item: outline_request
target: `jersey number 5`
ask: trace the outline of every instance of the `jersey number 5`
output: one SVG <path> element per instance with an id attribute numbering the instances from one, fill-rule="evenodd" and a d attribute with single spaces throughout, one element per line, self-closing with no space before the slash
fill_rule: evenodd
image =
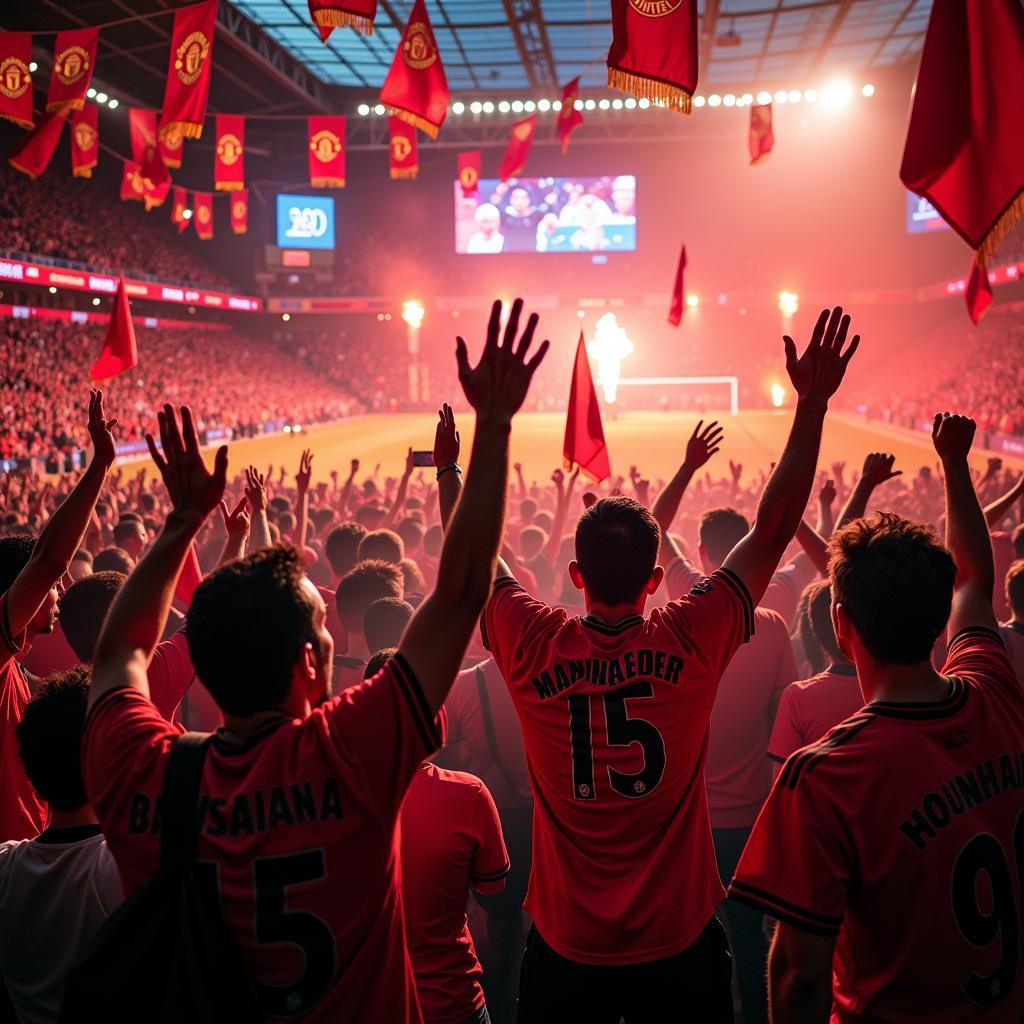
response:
<path id="1" fill-rule="evenodd" d="M 609 783 L 615 792 L 632 799 L 644 797 L 653 792 L 663 777 L 666 757 L 664 740 L 657 728 L 648 721 L 627 716 L 626 700 L 653 697 L 653 683 L 645 681 L 638 681 L 605 694 L 580 694 L 567 696 L 570 715 L 573 797 L 579 800 L 595 800 L 592 707 L 593 701 L 604 701 L 607 746 L 628 747 L 635 742 L 641 745 L 643 753 L 643 767 L 635 774 L 621 772 L 611 766 L 607 767 Z"/>

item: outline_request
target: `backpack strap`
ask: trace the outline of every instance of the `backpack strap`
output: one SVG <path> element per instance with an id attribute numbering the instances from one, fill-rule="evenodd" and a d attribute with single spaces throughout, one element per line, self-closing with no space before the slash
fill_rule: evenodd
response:
<path id="1" fill-rule="evenodd" d="M 497 746 L 485 674 L 482 666 L 478 664 L 475 673 L 478 696 L 485 735 L 492 761 L 501 774 L 511 794 L 518 795 L 516 787 L 500 757 Z"/>
<path id="2" fill-rule="evenodd" d="M 167 760 L 161 797 L 161 842 L 160 855 L 161 865 L 176 857 L 182 857 L 190 860 L 194 855 L 198 831 L 197 808 L 200 782 L 208 748 L 212 735 L 207 733 L 187 732 L 177 737 L 172 746 Z"/>

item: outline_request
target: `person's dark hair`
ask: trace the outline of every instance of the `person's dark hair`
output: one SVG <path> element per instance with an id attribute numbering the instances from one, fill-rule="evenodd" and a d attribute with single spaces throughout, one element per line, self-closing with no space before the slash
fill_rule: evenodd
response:
<path id="1" fill-rule="evenodd" d="M 426 582 L 417 562 L 410 558 L 403 558 L 399 564 L 403 579 L 403 590 L 405 595 L 424 595 L 426 588 Z"/>
<path id="2" fill-rule="evenodd" d="M 401 599 L 404 595 L 403 577 L 399 566 L 377 560 L 370 560 L 359 563 L 343 576 L 337 587 L 335 600 L 339 618 L 347 632 L 361 633 L 366 610 L 377 600 L 389 597 Z"/>
<path id="3" fill-rule="evenodd" d="M 139 499 L 139 505 L 147 515 L 151 515 L 156 512 L 157 504 L 155 495 L 148 493 L 143 493 Z"/>
<path id="4" fill-rule="evenodd" d="M 814 633 L 810 615 L 810 600 L 813 595 L 816 582 L 812 582 L 805 587 L 800 596 L 795 613 L 792 637 L 794 641 L 799 641 L 805 658 L 810 668 L 812 675 L 817 675 L 826 667 L 827 658 Z"/>
<path id="5" fill-rule="evenodd" d="M 211 574 L 196 588 L 188 614 L 187 637 L 191 658 L 197 674 L 223 712 L 241 716 L 276 707 L 285 700 L 291 686 L 293 668 L 305 643 L 318 644 L 313 621 L 314 603 L 302 587 L 304 576 L 302 556 L 293 546 L 276 545 L 228 564 Z"/>
<path id="6" fill-rule="evenodd" d="M 869 653 L 878 663 L 911 665 L 926 661 L 949 619 L 956 572 L 955 559 L 930 527 L 887 511 L 854 521 L 835 533 L 829 545 L 829 573 L 834 601 L 842 605 Z"/>
<path id="7" fill-rule="evenodd" d="M 93 565 L 94 572 L 104 572 L 111 571 L 127 575 L 134 569 L 135 563 L 130 554 L 122 548 L 114 546 L 103 549 L 94 556 Z"/>
<path id="8" fill-rule="evenodd" d="M 128 577 L 124 573 L 113 571 L 98 571 L 76 582 L 65 592 L 60 602 L 59 619 L 62 630 L 70 646 L 78 659 L 83 662 L 91 663 L 102 624 L 115 597 Z"/>
<path id="9" fill-rule="evenodd" d="M 407 516 L 397 525 L 396 531 L 402 540 L 405 552 L 415 552 L 421 547 L 425 530 L 418 520 Z"/>
<path id="10" fill-rule="evenodd" d="M 41 798 L 53 808 L 62 811 L 74 811 L 88 802 L 81 773 L 81 739 L 85 723 L 90 679 L 90 668 L 80 665 L 51 677 L 25 706 L 15 732 L 19 755 L 27 777 Z"/>
<path id="11" fill-rule="evenodd" d="M 544 530 L 535 524 L 521 530 L 519 542 L 521 557 L 526 561 L 541 553 L 548 541 L 548 537 Z"/>
<path id="12" fill-rule="evenodd" d="M 1018 559 L 1012 563 L 1007 572 L 1005 579 L 1005 592 L 1007 600 L 1015 617 L 1024 618 L 1024 560 Z"/>
<path id="13" fill-rule="evenodd" d="M 736 545 L 750 530 L 749 522 L 739 511 L 730 507 L 708 509 L 701 517 L 699 527 L 699 539 L 710 560 L 720 566 Z"/>
<path id="14" fill-rule="evenodd" d="M 133 522 L 142 523 L 142 518 L 138 513 L 132 512 L 124 512 L 119 517 L 118 523 Z"/>
<path id="15" fill-rule="evenodd" d="M 276 516 L 291 510 L 291 503 L 289 499 L 282 495 L 276 495 L 268 501 L 268 510 L 273 509 Z"/>
<path id="16" fill-rule="evenodd" d="M 123 545 L 123 542 L 138 538 L 140 529 L 145 533 L 145 528 L 142 522 L 141 518 L 134 517 L 132 518 L 122 517 L 121 521 L 116 524 L 113 531 L 113 535 L 115 543 L 119 547 Z"/>
<path id="17" fill-rule="evenodd" d="M 297 520 L 294 514 L 289 511 L 284 511 L 280 513 L 277 521 L 279 527 L 283 534 L 290 536 L 294 533 L 297 524 Z"/>
<path id="18" fill-rule="evenodd" d="M 16 532 L 0 538 L 0 594 L 5 593 L 13 584 L 17 577 L 29 562 L 35 545 L 36 539 L 33 535 L 25 532 Z"/>
<path id="19" fill-rule="evenodd" d="M 357 561 L 357 551 L 360 542 L 367 532 L 364 526 L 354 522 L 350 522 L 333 528 L 328 534 L 325 541 L 325 554 L 335 574 L 340 577 L 353 568 Z"/>
<path id="20" fill-rule="evenodd" d="M 642 593 L 654 570 L 660 545 L 661 533 L 657 520 L 645 506 L 628 497 L 613 497 L 599 500 L 582 514 L 577 524 L 575 535 L 576 560 L 588 593 L 598 602 L 611 606 L 633 603 Z"/>
<path id="21" fill-rule="evenodd" d="M 404 631 L 414 612 L 413 607 L 405 601 L 397 598 L 383 598 L 374 602 L 367 610 L 364 616 L 364 633 L 368 650 L 374 652 L 386 648 L 397 647 Z"/>
<path id="22" fill-rule="evenodd" d="M 546 535 L 550 535 L 554 524 L 554 518 L 552 514 L 546 510 L 541 510 L 537 512 L 531 525 L 538 528 L 543 531 Z"/>
<path id="23" fill-rule="evenodd" d="M 368 503 L 359 507 L 355 514 L 355 518 L 356 522 L 364 527 L 368 531 L 374 530 L 378 528 L 384 519 L 386 512 L 380 505 Z"/>
<path id="24" fill-rule="evenodd" d="M 848 660 L 839 647 L 835 634 L 831 616 L 832 591 L 828 580 L 818 580 L 809 586 L 808 612 L 811 626 L 814 636 L 824 653 L 832 663 L 847 663 Z"/>
<path id="25" fill-rule="evenodd" d="M 92 566 L 94 561 L 92 553 L 87 548 L 79 548 L 72 557 L 72 561 L 80 561 Z"/>
<path id="26" fill-rule="evenodd" d="M 366 534 L 359 543 L 357 556 L 358 562 L 373 559 L 398 564 L 404 556 L 404 545 L 400 536 L 389 529 L 378 529 Z"/>
<path id="27" fill-rule="evenodd" d="M 520 519 L 530 525 L 538 510 L 537 501 L 528 497 L 521 500 L 519 507 Z"/>
<path id="28" fill-rule="evenodd" d="M 438 524 L 434 524 L 428 528 L 424 536 L 423 545 L 424 553 L 430 557 L 436 557 L 440 555 L 443 543 L 444 535 L 442 527 Z"/>
<path id="29" fill-rule="evenodd" d="M 1012 541 L 1015 559 L 1024 559 L 1024 523 L 1020 523 L 1014 530 L 1012 534 Z"/>
<path id="30" fill-rule="evenodd" d="M 384 667 L 397 653 L 396 647 L 382 649 L 373 654 L 368 661 L 364 670 L 364 680 L 369 680 L 379 673 Z"/>

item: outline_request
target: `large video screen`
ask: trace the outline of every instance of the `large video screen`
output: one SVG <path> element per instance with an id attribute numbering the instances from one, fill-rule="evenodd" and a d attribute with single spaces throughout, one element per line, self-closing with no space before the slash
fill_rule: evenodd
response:
<path id="1" fill-rule="evenodd" d="M 908 233 L 929 233 L 941 230 L 948 230 L 948 225 L 928 200 L 913 193 L 906 191 L 906 228 Z"/>
<path id="2" fill-rule="evenodd" d="M 505 183 L 495 179 L 479 179 L 477 196 L 465 199 L 459 181 L 454 182 L 456 252 L 460 254 L 545 253 L 599 253 L 633 251 L 637 242 L 636 209 L 636 178 L 632 174 L 600 177 L 514 178 Z"/>
<path id="3" fill-rule="evenodd" d="M 333 250 L 335 246 L 335 200 L 331 197 L 279 194 L 277 198 L 277 247 L 284 249 L 316 249 Z"/>

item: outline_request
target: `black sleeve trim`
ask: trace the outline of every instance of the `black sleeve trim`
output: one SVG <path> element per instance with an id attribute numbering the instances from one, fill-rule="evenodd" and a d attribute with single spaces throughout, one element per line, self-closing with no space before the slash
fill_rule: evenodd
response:
<path id="1" fill-rule="evenodd" d="M 427 750 L 432 752 L 442 746 L 442 739 L 434 719 L 430 714 L 428 705 L 415 674 L 402 654 L 397 652 L 388 663 L 394 667 L 394 672 L 399 684 L 399 688 L 409 705 L 414 723 Z"/>
<path id="2" fill-rule="evenodd" d="M 769 916 L 806 932 L 825 937 L 836 937 L 841 929 L 837 928 L 813 925 L 767 903 L 735 891 L 730 886 L 729 899 L 749 906 Z"/>
<path id="3" fill-rule="evenodd" d="M 497 577 L 492 587 L 491 597 L 488 602 L 488 606 L 500 590 L 509 588 L 514 586 L 523 589 L 516 579 L 510 575 Z M 485 650 L 492 653 L 492 650 L 486 627 L 487 606 L 484 610 L 480 617 L 480 628 L 482 644 Z"/>
<path id="4" fill-rule="evenodd" d="M 497 578 L 494 583 L 492 589 L 492 598 L 502 588 L 510 586 L 520 586 L 517 580 L 511 575 L 505 575 Z"/>
<path id="5" fill-rule="evenodd" d="M 745 631 L 745 643 L 753 636 L 755 627 L 754 612 L 754 606 L 748 590 L 742 580 L 729 569 L 722 567 L 710 575 L 712 579 L 718 578 L 727 584 L 733 591 L 739 599 L 744 611 Z"/>
<path id="6" fill-rule="evenodd" d="M 837 934 L 842 924 L 842 919 L 808 910 L 759 888 L 733 878 L 729 891 L 729 896 L 758 907 L 781 919 L 791 918 L 802 927 L 809 929 L 819 929 L 822 934 Z"/>
<path id="7" fill-rule="evenodd" d="M 508 875 L 511 865 L 507 861 L 502 868 L 491 872 L 472 872 L 472 878 L 474 881 L 485 882 L 492 882 L 500 880 Z"/>
<path id="8" fill-rule="evenodd" d="M 777 755 L 769 751 L 766 756 L 772 761 L 781 764 L 785 764 L 787 758 L 782 756 Z"/>
<path id="9" fill-rule="evenodd" d="M 983 638 L 991 640 L 995 642 L 1005 651 L 1005 644 L 1001 635 L 996 631 L 985 627 L 977 626 L 975 627 L 966 627 L 958 632 L 951 640 L 948 645 L 947 651 L 953 647 L 959 640 L 971 637 Z"/>

